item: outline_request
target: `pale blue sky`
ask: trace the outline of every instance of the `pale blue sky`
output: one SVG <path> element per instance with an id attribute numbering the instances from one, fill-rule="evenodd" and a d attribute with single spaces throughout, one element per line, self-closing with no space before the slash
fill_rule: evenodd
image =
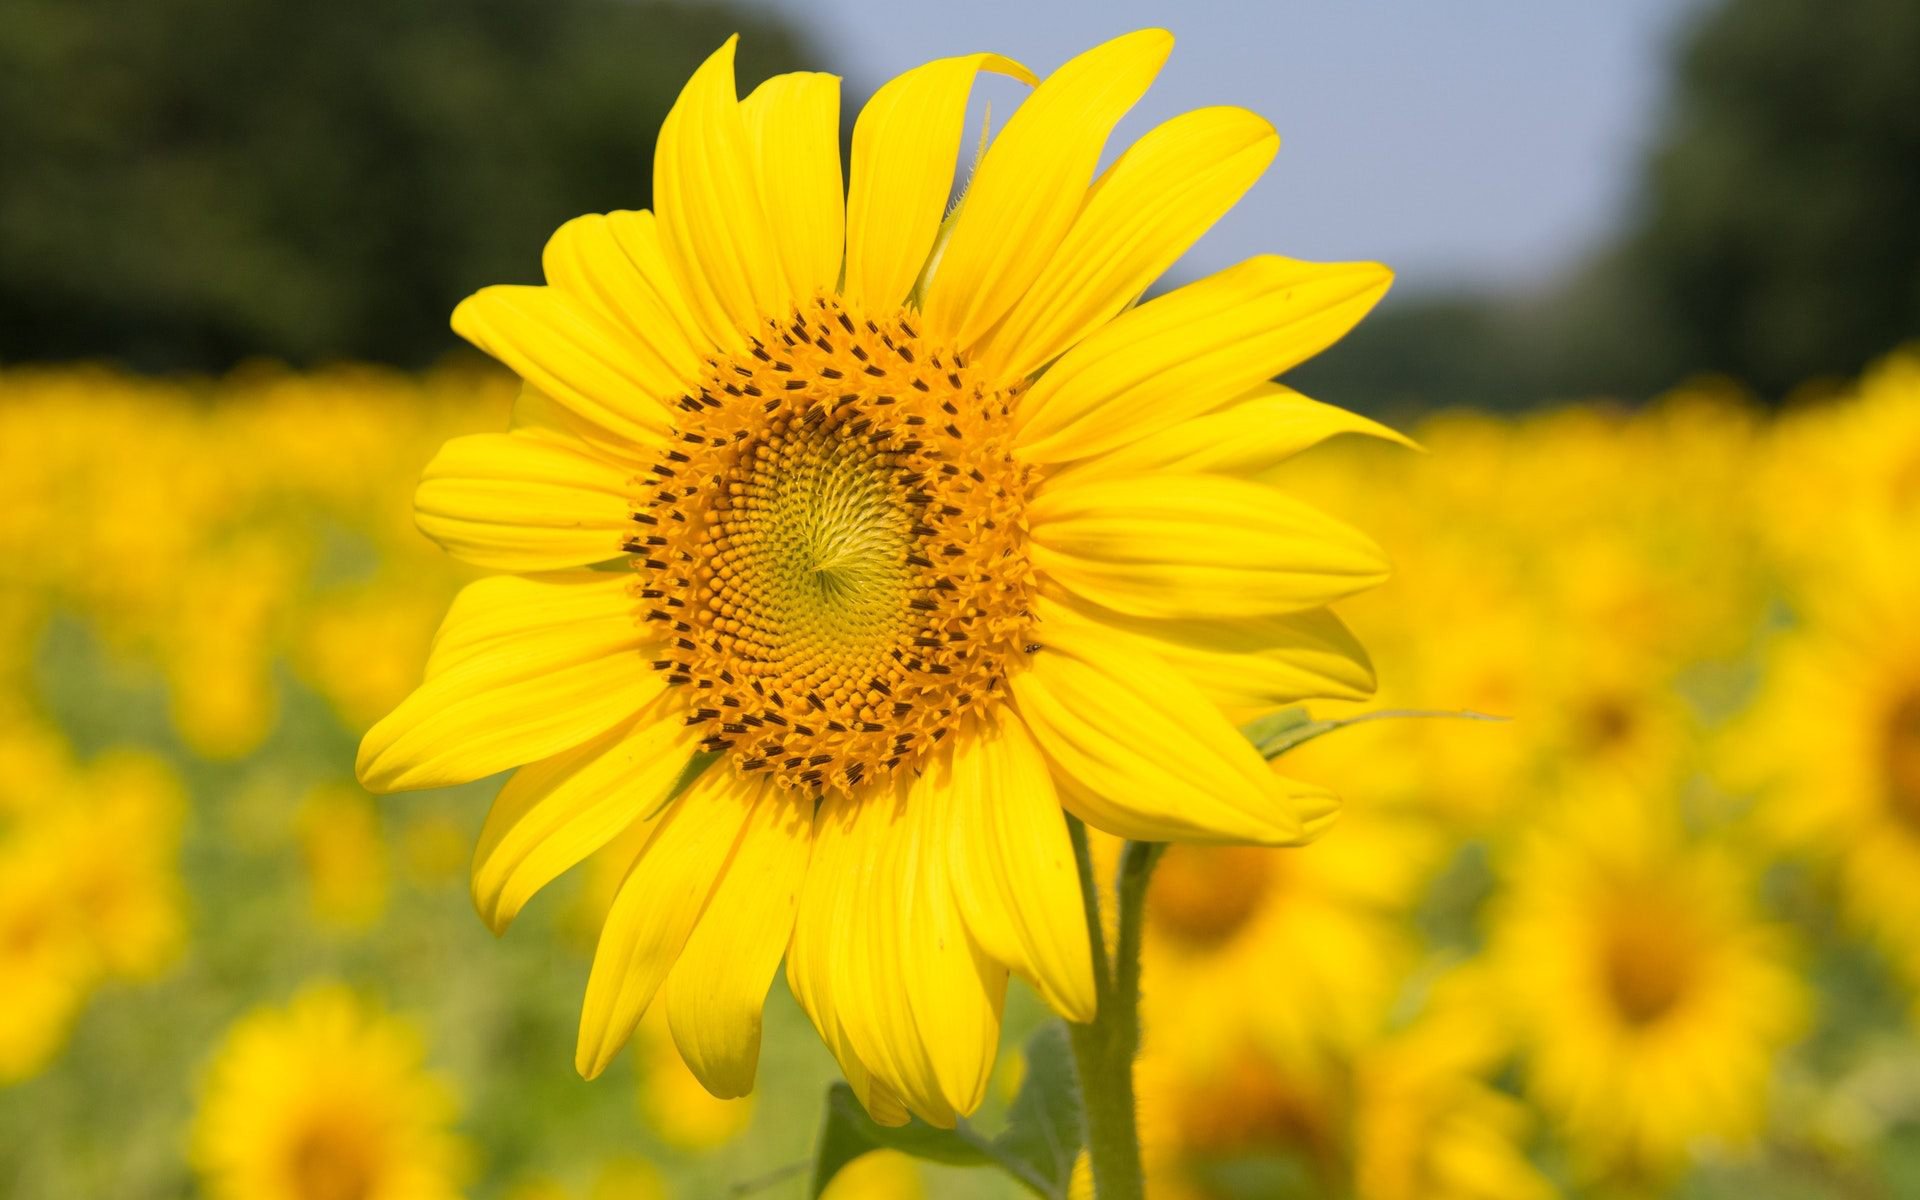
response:
<path id="1" fill-rule="evenodd" d="M 933 57 L 986 48 L 1008 53 L 1043 73 L 1086 46 L 1132 28 L 1155 24 L 1173 30 L 1179 42 L 1156 87 L 1119 130 L 1125 140 L 1179 110 L 1219 103 L 1242 104 L 1273 120 L 1282 137 L 1281 154 L 1260 184 L 1189 256 L 1180 273 L 1197 275 L 1265 250 L 1318 259 L 1376 258 L 1395 266 L 1404 292 L 1457 284 L 1528 285 L 1549 281 L 1614 228 L 1629 201 L 1636 162 L 1664 99 L 1664 46 L 1702 0 L 1195 0 L 1174 4 L 1126 0 L 1080 3 L 1014 0 L 929 4 L 900 0 L 753 0 L 805 27 L 829 68 L 845 73 L 850 103 L 901 69 Z M 1020 89 L 996 83 L 986 88 L 997 109 L 1014 102 Z"/>

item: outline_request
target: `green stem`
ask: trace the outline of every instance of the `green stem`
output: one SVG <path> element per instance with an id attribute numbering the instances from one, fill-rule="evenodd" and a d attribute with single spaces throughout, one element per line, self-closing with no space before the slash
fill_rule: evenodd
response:
<path id="1" fill-rule="evenodd" d="M 1141 928 L 1148 882 L 1163 847 L 1155 843 L 1127 843 L 1117 881 L 1118 927 L 1115 947 L 1109 959 L 1085 827 L 1070 815 L 1069 826 L 1078 865 L 1098 999 L 1097 1017 L 1091 1024 L 1069 1024 L 1086 1128 L 1086 1140 L 1097 1200 L 1143 1200 L 1145 1192 L 1138 1135 L 1133 1070 L 1140 1043 L 1139 990 Z"/>

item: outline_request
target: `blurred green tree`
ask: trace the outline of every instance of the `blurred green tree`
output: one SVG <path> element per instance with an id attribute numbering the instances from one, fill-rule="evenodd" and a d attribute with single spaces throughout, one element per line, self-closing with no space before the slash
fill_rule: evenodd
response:
<path id="1" fill-rule="evenodd" d="M 1920 4 L 1913 0 L 1730 0 L 1710 10 L 1681 45 L 1667 131 L 1650 159 L 1640 224 L 1620 252 L 1628 285 L 1622 298 L 1642 305 L 1668 327 L 1665 370 L 1723 370 L 1774 396 L 1814 377 L 1847 375 L 1920 331 Z"/>
<path id="2" fill-rule="evenodd" d="M 489 282 L 537 280 L 540 237 L 574 214 L 649 205 L 653 134 L 693 67 L 734 31 L 742 32 L 740 75 L 745 87 L 802 59 L 793 36 L 768 18 L 717 5 L 591 0 L 150 0 L 138 4 L 8 0 L 0 43 L 0 360 L 107 357 L 141 369 L 219 369 L 252 354 L 304 363 L 355 357 L 417 366 L 452 347 L 446 315 L 462 295 Z"/>

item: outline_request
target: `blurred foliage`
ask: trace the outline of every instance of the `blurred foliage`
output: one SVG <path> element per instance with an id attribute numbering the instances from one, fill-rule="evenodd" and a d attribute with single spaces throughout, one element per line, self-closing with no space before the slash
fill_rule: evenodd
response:
<path id="1" fill-rule="evenodd" d="M 1850 376 L 1888 346 L 1920 330 L 1920 60 L 1920 7 L 1909 0 L 1863 0 L 1838 6 L 1813 0 L 1733 0 L 1710 14 L 1687 39 L 1679 59 L 1677 92 L 1665 135 L 1651 160 L 1643 221 L 1625 249 L 1625 264 L 1670 330 L 1662 367 L 1729 372 L 1774 395 L 1810 378 Z"/>
<path id="2" fill-rule="evenodd" d="M 307 364 L 347 358 L 420 366 L 452 348 L 444 316 L 461 296 L 486 283 L 533 279 L 538 263 L 526 231 L 552 229 L 577 213 L 649 204 L 652 133 L 693 65 L 730 32 L 741 31 L 744 85 L 801 61 L 801 46 L 768 15 L 715 5 L 603 0 L 411 0 L 407 3 L 181 0 L 112 8 L 17 0 L 0 26 L 0 129 L 8 164 L 0 195 L 0 361 L 104 358 L 142 369 L 222 369 L 254 355 Z M 1349 339 L 1299 372 L 1300 386 L 1380 413 L 1465 402 L 1505 409 L 1602 394 L 1645 398 L 1697 372 L 1728 373 L 1769 396 L 1853 374 L 1920 323 L 1920 71 L 1920 9 L 1909 1 L 1723 0 L 1694 24 L 1676 46 L 1668 114 L 1643 169 L 1636 210 L 1618 241 L 1544 295 L 1395 296 Z"/>
<path id="3" fill-rule="evenodd" d="M 486 283 L 535 279 L 536 235 L 582 212 L 648 206 L 653 134 L 693 67 L 731 33 L 742 32 L 741 75 L 747 85 L 800 61 L 795 39 L 766 16 L 717 5 L 599 0 L 282 0 L 172 0 L 110 5 L 11 0 L 0 23 L 0 141 L 7 163 L 0 184 L 0 360 L 108 358 L 142 369 L 221 369 L 253 355 L 304 363 L 350 358 L 419 366 L 453 346 L 445 317 L 460 297 Z"/>
<path id="4" fill-rule="evenodd" d="M 1452 295 L 1395 299 L 1330 352 L 1298 372 L 1303 389 L 1382 410 L 1453 403 L 1519 408 L 1551 400 L 1610 394 L 1641 400 L 1700 372 L 1729 375 L 1776 401 L 1796 387 L 1831 388 L 1889 347 L 1920 332 L 1920 50 L 1920 6 L 1909 0 L 1868 0 L 1837 6 L 1814 0 L 1728 0 L 1711 7 L 1679 40 L 1664 125 L 1643 167 L 1636 209 L 1620 238 L 1562 284 L 1529 296 Z"/>

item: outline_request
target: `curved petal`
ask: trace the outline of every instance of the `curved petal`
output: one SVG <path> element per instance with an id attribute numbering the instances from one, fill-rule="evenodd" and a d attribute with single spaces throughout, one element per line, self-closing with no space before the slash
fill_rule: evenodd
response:
<path id="1" fill-rule="evenodd" d="M 498 285 L 482 289 L 456 306 L 451 327 L 479 349 L 503 363 L 530 384 L 586 422 L 633 446 L 658 446 L 670 433 L 671 423 L 666 403 L 687 391 L 671 368 L 569 293 L 541 286 Z"/>
<path id="2" fill-rule="evenodd" d="M 587 453 L 625 466 L 635 475 L 658 458 L 654 443 L 640 443 L 618 436 L 578 415 L 534 386 L 523 382 L 509 410 L 508 432 L 521 437 L 557 443 L 573 451 Z"/>
<path id="3" fill-rule="evenodd" d="M 786 972 L 789 988 L 840 1065 L 843 1075 L 872 1118 L 886 1126 L 904 1125 L 909 1117 L 897 1091 L 878 1077 L 856 1051 L 844 1013 L 853 1000 L 836 979 L 837 965 L 857 923 L 864 933 L 866 880 L 872 864 L 866 854 L 865 829 L 854 822 L 859 807 L 842 794 L 832 793 L 823 799 L 815 816 L 813 851 L 787 956 Z"/>
<path id="4" fill-rule="evenodd" d="M 764 207 L 790 292 L 798 299 L 835 288 L 840 275 L 845 227 L 845 194 L 840 158 L 840 79 L 828 73 L 796 72 L 769 77 L 740 104 L 755 151 Z"/>
<path id="5" fill-rule="evenodd" d="M 697 733 L 685 727 L 678 698 L 662 695 L 637 714 L 583 745 L 517 771 L 494 800 L 475 848 L 470 888 L 477 911 L 495 933 L 503 932 L 527 901 L 542 887 L 652 814 L 697 749 Z"/>
<path id="6" fill-rule="evenodd" d="M 1074 57 L 1045 79 L 1011 117 L 987 151 L 971 182 L 940 260 L 927 285 L 924 315 L 934 336 L 967 349 L 1011 308 L 1045 267 L 1082 206 L 1109 133 L 1121 117 L 1144 94 L 1172 49 L 1173 37 L 1164 30 L 1148 29 L 1121 36 Z"/>
<path id="7" fill-rule="evenodd" d="M 1374 693 L 1375 679 L 1371 661 L 1361 643 L 1329 608 L 1315 608 L 1293 613 L 1223 620 L 1193 621 L 1141 619 L 1042 596 L 1033 610 L 1043 628 L 1051 619 L 1090 619 L 1145 640 L 1150 651 L 1189 680 L 1230 716 L 1286 705 L 1310 698 L 1361 699 Z"/>
<path id="8" fill-rule="evenodd" d="M 1302 845 L 1327 829 L 1337 811 L 1337 802 L 1328 792 L 1280 777 L 1193 684 L 1134 642 L 1092 623 L 1061 619 L 1038 630 L 1045 647 L 1034 655 L 1030 668 L 1010 680 L 1017 708 L 1053 768 L 1066 806 L 1089 824 L 1120 837 L 1154 841 L 1245 842 L 1267 845 Z"/>
<path id="9" fill-rule="evenodd" d="M 731 37 L 694 72 L 660 128 L 654 164 L 654 203 L 664 255 L 703 329 L 716 346 L 733 350 L 767 318 L 786 315 L 794 299 L 776 255 L 774 237 L 762 198 L 753 144 L 737 96 L 734 69 L 737 36 Z"/>
<path id="10" fill-rule="evenodd" d="M 584 637 L 598 643 L 624 647 L 639 629 L 637 603 L 632 595 L 633 577 L 623 573 L 578 570 L 529 575 L 493 575 L 468 584 L 456 594 L 430 644 L 423 675 L 427 679 L 485 659 L 497 664 L 504 658 L 560 659 Z"/>
<path id="11" fill-rule="evenodd" d="M 908 919 L 904 867 L 912 829 L 905 783 L 889 791 L 878 790 L 853 802 L 850 819 L 855 873 L 854 908 L 842 930 L 829 965 L 845 1031 L 858 1056 L 916 1115 L 940 1127 L 952 1127 L 958 1115 L 944 1094 L 927 1045 L 920 1034 L 901 955 Z M 818 829 L 824 836 L 839 827 L 833 822 L 823 822 Z"/>
<path id="12" fill-rule="evenodd" d="M 610 462 L 569 439 L 513 434 L 477 434 L 450 439 L 427 466 L 415 494 L 415 520 L 421 531 L 456 557 L 480 566 L 504 571 L 538 571 L 580 566 L 618 557 L 625 536 L 632 531 L 630 502 L 632 469 Z"/>
<path id="13" fill-rule="evenodd" d="M 695 320 L 659 252 L 657 230 L 651 213 L 623 211 L 580 216 L 565 223 L 551 236 L 543 252 L 543 270 L 549 285 L 579 300 L 637 342 L 674 377 L 681 395 L 697 389 L 703 354 L 712 350 L 698 334 Z"/>
<path id="14" fill-rule="evenodd" d="M 976 733 L 958 738 L 948 763 L 928 772 L 946 819 L 948 832 L 934 844 L 945 845 L 955 895 L 970 932 L 988 954 L 1026 979 L 1059 1014 L 1080 1022 L 1093 1020 L 1096 1004 L 1084 903 L 1066 823 L 1045 761 L 1017 714 L 1003 710 L 984 719 Z"/>
<path id="15" fill-rule="evenodd" d="M 1118 317 L 1071 349 L 1032 386 L 1015 413 L 1020 457 L 1034 463 L 1061 463 L 1113 450 L 1219 406 L 1324 349 L 1357 323 L 1388 289 L 1392 274 L 1376 263 L 1314 264 L 1264 255 L 1178 289 Z"/>
<path id="16" fill-rule="evenodd" d="M 542 760 L 586 741 L 642 708 L 665 687 L 660 673 L 651 669 L 644 652 L 653 635 L 638 624 L 626 574 L 583 571 L 532 577 L 494 576 L 469 585 L 457 596 L 434 640 L 422 685 L 364 735 L 355 767 L 361 782 L 369 791 L 390 792 L 469 782 L 515 766 Z"/>
<path id="17" fill-rule="evenodd" d="M 629 1040 L 728 869 L 759 794 L 758 786 L 744 784 L 724 763 L 708 770 L 659 818 L 647 842 L 623 879 L 602 927 L 584 999 L 576 1055 L 576 1069 L 588 1080 L 600 1074 Z"/>
<path id="18" fill-rule="evenodd" d="M 658 217 L 650 210 L 618 210 L 605 215 L 607 230 L 639 273 L 655 290 L 661 306 L 673 320 L 679 335 L 701 360 L 722 346 L 732 347 L 738 339 L 730 332 L 728 341 L 716 341 L 708 331 L 686 295 L 678 286 L 664 247 Z M 662 329 L 660 336 L 668 337 L 673 335 Z"/>
<path id="19" fill-rule="evenodd" d="M 970 1115 L 983 1100 L 996 1055 L 1008 968 L 992 959 L 971 935 L 957 901 L 950 843 L 953 826 L 949 782 L 926 772 L 913 781 L 905 826 L 896 830 L 894 847 L 903 906 L 899 941 L 893 948 L 920 1041 L 927 1050 L 943 1102 L 958 1115 Z"/>
<path id="20" fill-rule="evenodd" d="M 1029 506 L 1032 563 L 1047 577 L 1074 594 L 1129 616 L 1178 619 L 1240 618 L 1309 609 L 1374 586 L 1388 578 L 1388 562 L 1378 547 L 1361 533 L 1268 486 L 1224 476 L 1151 474 L 1077 481 L 1048 480 Z"/>
<path id="21" fill-rule="evenodd" d="M 815 853 L 788 957 L 788 981 L 876 1121 L 905 1120 L 889 1103 L 898 1102 L 929 1123 L 948 1128 L 980 1102 L 993 1059 L 1007 973 L 970 938 L 953 897 L 936 806 L 911 800 L 908 780 L 852 799 L 836 792 L 823 799 L 816 820 Z"/>
<path id="22" fill-rule="evenodd" d="M 1016 379 L 1032 374 L 1130 305 L 1244 194 L 1272 161 L 1280 140 L 1268 121 L 1243 109 L 1218 106 L 1187 113 L 1157 126 L 1126 151 L 1094 185 L 1063 241 L 1034 282 L 976 348 L 976 357 L 992 365 L 997 378 Z"/>
<path id="23" fill-rule="evenodd" d="M 967 100 L 974 80 L 981 71 L 993 71 L 1033 85 L 1037 79 L 1025 66 L 1001 56 L 981 53 L 936 60 L 902 74 L 883 86 L 864 106 L 855 124 L 848 195 L 844 295 L 852 303 L 874 310 L 888 310 L 904 301 L 925 265 L 934 244 L 948 202 L 964 125 Z"/>
<path id="24" fill-rule="evenodd" d="M 1107 475 L 1159 472 L 1231 474 L 1249 478 L 1260 476 L 1293 456 L 1337 435 L 1352 433 L 1380 438 L 1417 450 L 1419 445 L 1391 428 L 1341 408 L 1315 401 L 1280 384 L 1266 383 L 1254 388 L 1246 397 L 1221 410 L 1197 416 L 1109 452 L 1073 463 L 1058 477 L 1080 480 Z"/>
<path id="25" fill-rule="evenodd" d="M 812 801 L 768 783 L 757 800 L 730 865 L 668 977 L 665 1000 L 671 1033 L 689 1069 L 712 1094 L 724 1098 L 744 1097 L 753 1087 L 761 1036 L 762 1012 L 770 984 L 792 933 L 799 895 L 807 875 L 813 822 Z"/>

